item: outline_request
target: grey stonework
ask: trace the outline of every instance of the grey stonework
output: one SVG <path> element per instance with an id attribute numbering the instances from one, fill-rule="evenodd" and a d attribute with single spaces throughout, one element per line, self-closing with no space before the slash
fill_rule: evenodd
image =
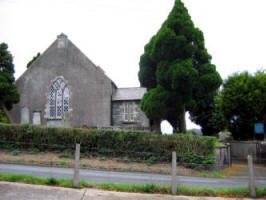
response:
<path id="1" fill-rule="evenodd" d="M 230 167 L 232 163 L 230 152 L 231 152 L 231 148 L 230 144 L 226 144 L 226 145 L 218 147 L 215 148 L 216 164 L 216 169 L 219 170 L 224 169 L 222 168 Z"/>
<path id="2" fill-rule="evenodd" d="M 247 159 L 247 156 L 251 154 L 255 162 L 266 163 L 266 159 L 265 161 L 266 155 L 266 142 L 264 141 L 257 141 L 253 140 L 255 141 L 230 141 L 231 149 L 231 155 L 233 159 L 244 160 L 242 159 Z"/>
<path id="3" fill-rule="evenodd" d="M 112 111 L 117 112 L 116 108 L 112 109 L 112 105 L 115 106 L 116 102 L 112 103 L 112 97 L 119 90 L 110 78 L 107 77 L 102 69 L 93 63 L 68 39 L 66 35 L 61 34 L 53 44 L 32 64 L 16 82 L 20 95 L 20 102 L 14 106 L 11 113 L 13 118 L 16 123 L 33 123 L 33 114 L 37 109 L 40 113 L 40 121 L 42 125 L 54 126 L 89 127 L 112 127 Z M 62 120 L 54 119 L 50 119 L 48 114 L 49 104 L 49 93 L 52 82 L 58 77 L 62 77 L 66 83 L 69 90 L 69 110 L 63 116 Z M 136 109 L 136 125 L 140 125 L 144 127 L 149 127 L 149 121 L 137 106 Z M 134 88 L 134 97 L 138 93 L 139 102 L 146 89 L 142 88 Z M 120 123 L 123 127 L 128 127 L 129 124 Z M 28 117 L 27 119 L 26 112 L 23 108 L 28 108 Z M 115 120 L 118 117 L 114 117 L 115 125 L 118 121 Z"/>
<path id="4" fill-rule="evenodd" d="M 132 100 L 128 101 L 113 101 L 112 104 L 112 125 L 116 127 L 124 127 L 130 129 L 148 129 L 149 127 L 149 120 L 141 110 L 140 107 L 140 101 L 138 100 Z M 124 104 L 127 103 L 128 103 L 132 105 L 133 107 L 133 120 L 125 120 L 124 113 Z"/>

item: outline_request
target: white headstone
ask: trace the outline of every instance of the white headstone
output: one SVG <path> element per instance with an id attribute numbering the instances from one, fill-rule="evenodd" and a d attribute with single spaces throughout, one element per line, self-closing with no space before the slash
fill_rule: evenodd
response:
<path id="1" fill-rule="evenodd" d="M 21 110 L 21 124 L 25 123 L 29 123 L 29 117 L 30 119 L 29 113 L 29 109 L 27 107 L 23 107 Z"/>
<path id="2" fill-rule="evenodd" d="M 41 123 L 41 116 L 39 111 L 35 111 L 33 114 L 33 118 L 32 123 L 35 125 L 40 125 Z"/>

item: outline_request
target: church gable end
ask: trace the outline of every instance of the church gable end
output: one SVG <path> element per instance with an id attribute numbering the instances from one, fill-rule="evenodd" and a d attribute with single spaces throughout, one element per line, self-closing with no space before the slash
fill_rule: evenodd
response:
<path id="1" fill-rule="evenodd" d="M 145 129 L 149 129 L 149 121 L 140 108 L 140 101 L 146 90 L 145 88 L 117 88 L 113 81 L 106 76 L 103 70 L 91 61 L 69 40 L 65 34 L 60 34 L 57 39 L 26 71 L 16 82 L 16 84 L 21 95 L 20 102 L 13 107 L 12 111 L 12 115 L 16 123 L 27 123 L 40 124 L 49 126 L 96 127 L 109 127 L 113 126 L 122 128 Z"/>
<path id="2" fill-rule="evenodd" d="M 26 122 L 33 123 L 33 121 L 45 125 L 83 127 L 81 126 L 96 127 L 107 127 L 111 125 L 111 97 L 113 90 L 113 83 L 100 68 L 95 65 L 69 40 L 65 34 L 60 34 L 57 39 L 28 69 L 16 82 L 19 91 L 21 95 L 21 99 L 19 103 L 15 105 L 12 111 L 12 115 L 16 123 Z"/>

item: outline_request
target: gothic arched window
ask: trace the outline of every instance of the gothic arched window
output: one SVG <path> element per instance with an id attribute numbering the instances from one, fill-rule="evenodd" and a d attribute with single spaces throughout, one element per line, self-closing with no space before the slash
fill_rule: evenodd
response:
<path id="1" fill-rule="evenodd" d="M 64 113 L 69 111 L 69 90 L 66 84 L 65 83 L 63 78 L 59 77 L 53 83 L 50 88 L 49 101 L 49 118 L 56 119 L 62 119 Z"/>

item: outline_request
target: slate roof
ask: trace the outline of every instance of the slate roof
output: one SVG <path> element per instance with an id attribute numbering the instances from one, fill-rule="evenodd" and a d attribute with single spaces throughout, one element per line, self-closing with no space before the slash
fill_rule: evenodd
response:
<path id="1" fill-rule="evenodd" d="M 138 87 L 134 87 L 132 88 L 118 88 L 114 94 L 113 93 L 112 99 L 113 101 L 130 100 L 141 100 L 141 99 L 146 92 L 147 90 L 146 88 Z"/>

